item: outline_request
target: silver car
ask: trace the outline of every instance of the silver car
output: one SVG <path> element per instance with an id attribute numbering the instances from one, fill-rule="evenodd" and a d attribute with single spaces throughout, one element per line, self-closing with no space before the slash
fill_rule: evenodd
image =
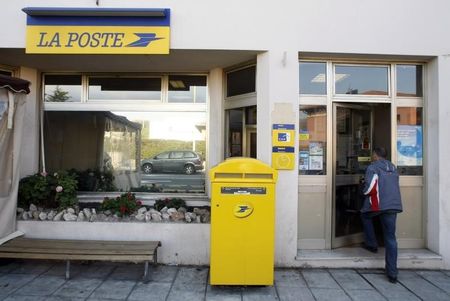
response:
<path id="1" fill-rule="evenodd" d="M 162 172 L 160 173 L 167 172 L 184 173 L 188 175 L 194 174 L 197 171 L 203 169 L 203 163 L 202 159 L 200 155 L 192 151 L 168 151 L 159 154 L 152 158 L 142 160 L 141 164 L 143 172 L 147 174 Z"/>

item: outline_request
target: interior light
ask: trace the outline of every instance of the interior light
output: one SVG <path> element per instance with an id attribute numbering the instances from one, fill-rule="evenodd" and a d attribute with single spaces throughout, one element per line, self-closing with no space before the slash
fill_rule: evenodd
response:
<path id="1" fill-rule="evenodd" d="M 186 87 L 184 83 L 182 82 L 184 81 L 178 80 L 173 80 L 168 82 L 170 83 L 170 84 L 173 88 L 178 89 L 184 89 Z"/>
<path id="2" fill-rule="evenodd" d="M 311 83 L 325 83 L 326 80 L 325 75 L 324 73 L 320 73 L 311 80 Z"/>
<path id="3" fill-rule="evenodd" d="M 349 78 L 349 74 L 342 74 L 336 73 L 335 76 L 335 82 L 338 82 L 347 78 L 348 76 Z"/>

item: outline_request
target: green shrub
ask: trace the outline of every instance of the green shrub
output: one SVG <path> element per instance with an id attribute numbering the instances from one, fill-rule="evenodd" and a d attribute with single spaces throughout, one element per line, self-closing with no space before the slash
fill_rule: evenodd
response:
<path id="1" fill-rule="evenodd" d="M 101 206 L 103 210 L 110 210 L 111 212 L 120 216 L 126 216 L 131 214 L 136 211 L 139 206 L 142 206 L 142 202 L 136 199 L 135 194 L 128 192 L 121 195 L 113 199 L 105 197 Z"/>
<path id="2" fill-rule="evenodd" d="M 186 204 L 184 200 L 180 198 L 166 198 L 164 199 L 159 199 L 155 201 L 154 208 L 159 211 L 164 207 L 180 209 L 178 208 L 182 207 L 186 207 Z"/>

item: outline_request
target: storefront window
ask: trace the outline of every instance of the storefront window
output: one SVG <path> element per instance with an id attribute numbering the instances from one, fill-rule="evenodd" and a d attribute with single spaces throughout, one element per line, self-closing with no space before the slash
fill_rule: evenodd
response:
<path id="1" fill-rule="evenodd" d="M 422 65 L 397 65 L 397 96 L 404 97 L 423 97 L 422 78 Z"/>
<path id="2" fill-rule="evenodd" d="M 326 106 L 301 105 L 300 108 L 300 114 L 299 127 L 300 131 L 299 136 L 299 175 L 326 175 L 326 151 L 327 141 L 326 128 L 327 130 L 326 121 L 327 119 Z"/>
<path id="3" fill-rule="evenodd" d="M 89 100 L 148 100 L 161 101 L 161 78 L 135 77 L 89 77 Z"/>
<path id="4" fill-rule="evenodd" d="M 82 82 L 81 75 L 45 75 L 44 82 L 44 100 L 47 102 L 81 102 L 81 90 L 82 92 L 81 84 Z"/>
<path id="5" fill-rule="evenodd" d="M 169 76 L 169 81 L 168 102 L 173 103 L 206 103 L 207 91 L 207 86 L 206 76 Z"/>
<path id="6" fill-rule="evenodd" d="M 245 68 L 234 71 L 231 71 L 226 74 L 227 83 L 226 92 L 227 92 L 226 96 L 229 97 L 245 94 L 252 93 L 256 92 L 256 66 L 251 66 Z"/>
<path id="7" fill-rule="evenodd" d="M 326 63 L 320 62 L 300 62 L 299 67 L 299 88 L 300 94 L 324 95 L 327 93 L 326 88 Z"/>
<path id="8" fill-rule="evenodd" d="M 127 191 L 163 193 L 205 193 L 204 161 L 206 149 L 206 112 L 134 112 L 118 111 L 92 112 L 46 111 L 44 121 L 45 158 L 48 172 L 54 172 L 60 170 L 74 170 L 78 173 L 79 191 Z"/>
<path id="9" fill-rule="evenodd" d="M 334 76 L 335 80 L 335 94 L 360 95 L 388 96 L 388 78 L 389 68 L 386 66 L 349 66 L 337 65 L 335 68 L 335 72 Z"/>
<path id="10" fill-rule="evenodd" d="M 401 175 L 423 175 L 423 131 L 422 108 L 418 107 L 397 107 L 397 162 L 398 170 Z"/>

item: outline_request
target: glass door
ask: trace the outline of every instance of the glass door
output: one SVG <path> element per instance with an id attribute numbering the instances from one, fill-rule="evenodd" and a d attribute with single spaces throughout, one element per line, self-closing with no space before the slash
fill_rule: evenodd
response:
<path id="1" fill-rule="evenodd" d="M 348 246 L 362 242 L 363 240 L 362 226 L 360 218 L 360 210 L 362 206 L 363 196 L 360 191 L 360 182 L 364 176 L 366 168 L 371 162 L 371 155 L 373 132 L 373 115 L 372 108 L 368 105 L 334 104 L 333 109 L 333 155 L 334 159 L 333 174 L 333 224 L 332 248 Z"/>

